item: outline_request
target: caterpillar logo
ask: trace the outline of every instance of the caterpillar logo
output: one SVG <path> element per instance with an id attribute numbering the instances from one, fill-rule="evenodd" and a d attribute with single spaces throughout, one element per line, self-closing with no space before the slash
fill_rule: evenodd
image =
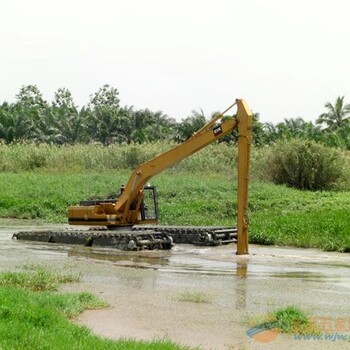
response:
<path id="1" fill-rule="evenodd" d="M 216 137 L 221 134 L 222 134 L 223 131 L 221 126 L 219 126 L 215 128 L 214 127 L 213 132 L 214 136 Z"/>

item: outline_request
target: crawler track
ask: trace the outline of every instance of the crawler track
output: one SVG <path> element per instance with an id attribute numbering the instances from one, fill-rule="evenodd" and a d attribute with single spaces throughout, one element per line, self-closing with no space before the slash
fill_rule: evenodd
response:
<path id="1" fill-rule="evenodd" d="M 151 231 L 139 232 L 128 230 L 127 231 L 87 230 L 72 231 L 68 230 L 56 231 L 47 230 L 45 231 L 26 231 L 15 233 L 12 238 L 14 239 L 64 244 L 77 244 L 87 246 L 100 246 L 111 247 L 123 250 L 142 250 L 146 249 L 151 250 L 156 249 L 160 249 L 164 250 L 171 249 L 172 245 L 172 239 L 166 234 Z"/>
<path id="2" fill-rule="evenodd" d="M 125 230 L 90 229 L 84 230 L 65 230 L 25 231 L 15 233 L 12 238 L 14 239 L 64 244 L 77 244 L 87 246 L 100 246 L 111 247 L 123 250 L 151 250 L 155 249 L 162 250 L 166 250 L 171 249 L 173 243 L 181 243 L 198 245 L 203 246 L 214 246 L 236 242 L 237 234 L 236 228 L 229 227 L 185 226 L 180 226 L 136 225 L 129 229 Z"/>
<path id="3" fill-rule="evenodd" d="M 147 225 L 136 225 L 131 228 L 135 231 L 140 231 L 144 232 L 151 231 L 161 232 L 168 235 L 172 237 L 174 243 L 178 243 L 198 245 L 203 246 L 213 246 L 232 243 L 235 243 L 237 238 L 237 229 L 233 227 L 219 226 L 169 226 Z"/>

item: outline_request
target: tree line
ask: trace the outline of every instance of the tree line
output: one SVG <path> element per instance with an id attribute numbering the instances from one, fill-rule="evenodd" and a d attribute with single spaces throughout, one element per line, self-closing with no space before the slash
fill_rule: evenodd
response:
<path id="1" fill-rule="evenodd" d="M 191 115 L 183 119 L 179 122 L 160 111 L 155 112 L 148 109 L 136 109 L 132 106 L 121 106 L 118 89 L 105 84 L 95 93 L 91 95 L 88 104 L 80 108 L 76 105 L 70 91 L 65 88 L 60 88 L 55 92 L 53 101 L 49 102 L 45 101 L 38 87 L 34 85 L 22 86 L 13 103 L 3 102 L 0 106 L 0 141 L 7 144 L 26 141 L 38 143 L 49 143 L 58 145 L 96 142 L 106 145 L 117 143 L 138 143 L 153 142 L 162 140 L 180 142 L 184 141 L 216 114 L 206 117 L 202 111 L 193 111 Z M 343 96 L 338 96 L 334 104 L 329 102 L 324 105 L 325 111 L 319 115 L 315 123 L 305 121 L 301 118 L 290 118 L 276 124 L 260 122 L 258 113 L 254 113 L 253 135 L 254 143 L 257 147 L 272 144 L 281 139 L 292 139 L 299 138 L 313 140 L 334 147 L 350 150 L 350 104 L 345 104 Z M 237 142 L 237 134 L 234 132 L 224 138 L 222 142 Z"/>

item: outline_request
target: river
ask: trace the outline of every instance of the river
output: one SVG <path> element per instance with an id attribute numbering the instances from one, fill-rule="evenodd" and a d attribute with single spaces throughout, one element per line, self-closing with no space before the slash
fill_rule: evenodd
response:
<path id="1" fill-rule="evenodd" d="M 75 322 L 91 328 L 95 333 L 112 338 L 127 337 L 149 340 L 156 338 L 167 338 L 185 345 L 198 346 L 202 349 L 232 350 L 243 349 L 337 349 L 350 349 L 349 342 L 320 340 L 298 340 L 289 335 L 281 335 L 268 343 L 262 343 L 251 338 L 246 334 L 251 320 L 276 309 L 294 305 L 319 320 L 326 320 L 331 332 L 339 322 L 349 322 L 349 329 L 338 327 L 338 333 L 350 331 L 350 260 L 348 254 L 322 252 L 314 249 L 303 249 L 250 245 L 250 255 L 236 256 L 235 245 L 215 247 L 196 247 L 188 245 L 176 245 L 171 251 L 153 251 L 127 252 L 110 249 L 11 240 L 12 234 L 20 230 L 61 228 L 65 225 L 47 225 L 28 221 L 0 219 L 0 258 L 2 271 L 17 270 L 27 263 L 74 270 L 83 275 L 82 282 L 63 285 L 61 291 L 89 291 L 106 300 L 110 305 L 108 309 L 84 312 Z M 184 295 L 200 295 L 204 301 L 197 303 L 181 300 Z"/>

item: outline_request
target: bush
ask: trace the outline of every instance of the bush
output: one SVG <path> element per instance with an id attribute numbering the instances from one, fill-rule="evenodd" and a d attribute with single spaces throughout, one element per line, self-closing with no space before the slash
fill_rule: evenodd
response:
<path id="1" fill-rule="evenodd" d="M 285 184 L 288 186 L 303 190 L 322 190 L 329 189 L 335 186 L 340 179 L 342 174 L 342 154 L 335 149 L 330 148 L 309 140 L 296 140 L 281 141 L 277 143 L 271 148 L 266 161 L 266 169 L 271 180 L 277 184 Z"/>

